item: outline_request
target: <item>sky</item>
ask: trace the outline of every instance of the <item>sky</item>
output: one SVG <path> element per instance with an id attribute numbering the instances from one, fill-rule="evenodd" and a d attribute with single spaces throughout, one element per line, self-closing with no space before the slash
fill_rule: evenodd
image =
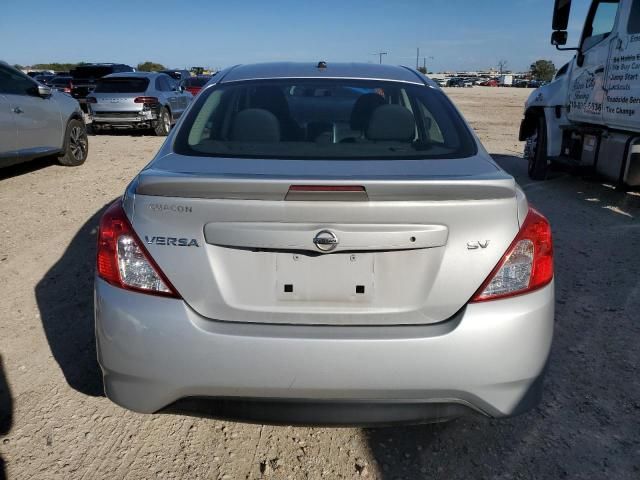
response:
<path id="1" fill-rule="evenodd" d="M 416 48 L 420 47 L 420 65 L 425 61 L 429 71 L 487 69 L 506 59 L 508 69 L 523 71 L 536 59 L 550 59 L 559 67 L 573 56 L 573 52 L 558 52 L 549 44 L 553 0 L 294 0 L 209 0 L 84 0 L 74 5 L 48 0 L 0 0 L 0 60 L 23 65 L 53 62 L 117 62 L 134 66 L 143 61 L 155 61 L 172 68 L 199 66 L 218 68 L 237 64 L 267 61 L 334 61 L 379 62 L 378 52 L 385 52 L 383 63 L 416 66 Z M 577 44 L 590 0 L 573 0 L 568 47 Z"/>

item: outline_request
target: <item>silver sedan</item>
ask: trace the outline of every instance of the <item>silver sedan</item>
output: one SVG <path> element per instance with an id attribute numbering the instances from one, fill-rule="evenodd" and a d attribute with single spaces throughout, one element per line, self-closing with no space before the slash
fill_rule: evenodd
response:
<path id="1" fill-rule="evenodd" d="M 495 163 L 438 85 L 408 68 L 366 64 L 321 64 L 267 64 L 238 66 L 219 73 L 200 94 L 156 156 L 129 185 L 123 197 L 108 208 L 100 223 L 95 288 L 97 344 L 107 397 L 125 408 L 149 413 L 167 409 L 263 422 L 339 425 L 439 421 L 470 413 L 503 418 L 529 410 L 538 402 L 553 333 L 554 317 L 553 250 L 549 222 L 529 204 L 519 185 Z"/>
<path id="2" fill-rule="evenodd" d="M 192 100 L 193 96 L 182 88 L 176 81 L 167 74 L 161 73 L 128 72 L 108 75 L 97 81 L 94 91 L 87 97 L 93 130 L 99 130 L 109 128 L 152 128 L 157 135 L 166 136 L 169 132 L 171 127 L 184 112 Z"/>
<path id="3" fill-rule="evenodd" d="M 57 157 L 59 163 L 68 166 L 77 166 L 83 164 L 87 158 L 89 145 L 83 115 L 78 102 L 68 95 L 40 83 L 5 63 L 0 61 L 0 167 L 7 166 L 41 157 L 50 156 Z"/>

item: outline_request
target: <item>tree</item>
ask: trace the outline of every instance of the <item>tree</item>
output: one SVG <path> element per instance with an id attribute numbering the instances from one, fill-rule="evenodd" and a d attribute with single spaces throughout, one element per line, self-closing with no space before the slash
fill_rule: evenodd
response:
<path id="1" fill-rule="evenodd" d="M 531 75 L 535 80 L 542 81 L 548 81 L 552 80 L 555 74 L 556 70 L 555 66 L 552 61 L 540 59 L 534 62 L 530 67 Z"/>
<path id="2" fill-rule="evenodd" d="M 426 67 L 421 67 L 423 66 L 419 67 L 418 66 L 418 71 L 421 72 L 421 73 L 426 75 L 428 73 Z"/>
<path id="3" fill-rule="evenodd" d="M 508 64 L 508 61 L 504 59 L 502 59 L 498 61 L 498 66 L 499 72 L 501 75 L 506 68 Z"/>
<path id="4" fill-rule="evenodd" d="M 51 70 L 55 72 L 64 72 L 69 71 L 80 65 L 86 64 L 86 62 L 72 63 L 59 63 L 55 62 L 53 63 L 42 63 L 31 65 L 31 70 Z"/>
<path id="5" fill-rule="evenodd" d="M 167 68 L 162 64 L 149 61 L 144 61 L 146 62 L 140 63 L 136 66 L 138 71 L 148 72 L 164 70 Z"/>
<path id="6" fill-rule="evenodd" d="M 18 64 L 14 64 L 13 67 L 18 70 L 22 70 L 25 68 L 22 65 Z"/>

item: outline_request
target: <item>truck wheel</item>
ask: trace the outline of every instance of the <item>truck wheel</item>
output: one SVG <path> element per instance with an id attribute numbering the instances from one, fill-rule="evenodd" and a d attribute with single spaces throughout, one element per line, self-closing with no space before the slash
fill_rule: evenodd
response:
<path id="1" fill-rule="evenodd" d="M 84 163 L 87 157 L 88 151 L 88 141 L 86 127 L 84 123 L 77 119 L 71 119 L 66 128 L 64 148 L 62 156 L 58 157 L 58 161 L 61 165 L 68 166 L 78 166 Z"/>
<path id="2" fill-rule="evenodd" d="M 170 130 L 171 126 L 171 118 L 169 112 L 167 108 L 163 108 L 160 113 L 154 127 L 154 131 L 157 136 L 167 136 Z"/>
<path id="3" fill-rule="evenodd" d="M 528 174 L 531 179 L 536 180 L 543 180 L 546 178 L 548 169 L 548 162 L 546 153 L 547 149 L 546 140 L 546 123 L 543 116 L 537 117 L 537 125 L 533 134 L 527 139 L 525 149 L 526 156 L 528 163 Z"/>

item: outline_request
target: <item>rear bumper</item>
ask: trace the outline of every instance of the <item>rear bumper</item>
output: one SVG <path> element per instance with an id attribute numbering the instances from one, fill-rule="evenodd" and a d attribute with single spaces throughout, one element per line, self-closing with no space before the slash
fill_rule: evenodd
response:
<path id="1" fill-rule="evenodd" d="M 155 110 L 149 110 L 130 112 L 118 112 L 114 114 L 107 112 L 94 111 L 92 110 L 90 115 L 94 124 L 105 124 L 121 126 L 130 126 L 149 125 L 159 117 Z"/>
<path id="2" fill-rule="evenodd" d="M 184 398 L 161 410 L 161 413 L 183 414 L 254 423 L 278 425 L 329 426 L 386 426 L 402 424 L 435 423 L 447 421 L 458 417 L 476 413 L 472 407 L 459 403 L 441 403 L 414 401 L 318 401 L 302 399 L 208 398 Z"/>
<path id="3" fill-rule="evenodd" d="M 553 284 L 530 294 L 497 301 L 469 305 L 450 320 L 435 325 L 419 326 L 369 327 L 300 326 L 232 323 L 207 320 L 195 313 L 183 301 L 149 296 L 122 290 L 96 279 L 95 292 L 96 330 L 98 357 L 104 376 L 105 393 L 113 402 L 135 411 L 149 413 L 168 408 L 183 411 L 273 423 L 356 424 L 434 421 L 472 410 L 495 418 L 519 414 L 535 405 L 540 393 L 542 376 L 552 342 L 554 307 Z"/>

